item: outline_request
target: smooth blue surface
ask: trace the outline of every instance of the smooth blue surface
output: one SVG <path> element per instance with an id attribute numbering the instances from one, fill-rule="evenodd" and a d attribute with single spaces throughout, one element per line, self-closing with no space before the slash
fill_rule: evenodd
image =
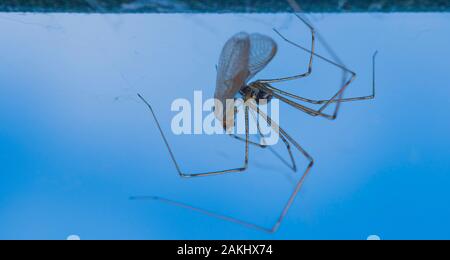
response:
<path id="1" fill-rule="evenodd" d="M 176 98 L 193 99 L 193 90 L 203 90 L 206 98 L 213 95 L 215 80 L 215 65 L 224 42 L 237 31 L 262 32 L 274 37 L 279 44 L 280 52 L 259 77 L 282 77 L 305 71 L 308 57 L 305 53 L 284 43 L 271 30 L 272 26 L 280 29 L 288 38 L 309 46 L 309 32 L 290 15 L 87 15 L 52 14 L 40 15 L 0 14 L 0 31 L 3 36 L 0 42 L 0 239 L 64 239 L 73 233 L 84 239 L 365 239 L 370 235 L 377 235 L 384 239 L 450 239 L 450 233 L 450 120 L 449 116 L 450 14 L 366 14 L 318 15 L 310 17 L 314 25 L 349 67 L 359 74 L 346 96 L 370 94 L 371 56 L 374 50 L 379 49 L 377 98 L 373 101 L 344 104 L 337 122 L 311 117 L 282 105 L 281 125 L 311 153 L 317 162 L 277 234 L 267 234 L 190 211 L 151 201 L 129 201 L 131 195 L 161 195 L 268 226 L 274 223 L 300 173 L 294 174 L 269 152 L 252 147 L 248 173 L 188 180 L 179 178 L 147 109 L 136 97 L 137 92 L 143 93 L 153 105 L 166 131 L 170 131 L 170 104 Z M 225 136 L 168 136 L 182 167 L 187 171 L 204 171 L 241 166 L 244 145 Z M 316 59 L 311 78 L 277 86 L 310 97 L 330 97 L 340 82 L 340 71 Z M 300 170 L 306 166 L 296 152 Z M 320 44 L 317 51 L 329 55 Z M 286 157 L 281 145 L 278 150 Z"/>

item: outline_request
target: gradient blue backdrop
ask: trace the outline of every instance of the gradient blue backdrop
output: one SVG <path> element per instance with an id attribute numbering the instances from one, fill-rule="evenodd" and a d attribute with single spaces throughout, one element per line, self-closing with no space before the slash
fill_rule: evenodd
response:
<path id="1" fill-rule="evenodd" d="M 289 38 L 307 46 L 310 41 L 308 31 L 291 15 L 149 15 L 1 14 L 0 31 L 3 36 L 0 42 L 0 239 L 64 239 L 73 233 L 84 239 L 365 239 L 374 233 L 384 239 L 450 239 L 450 140 L 449 136 L 450 64 L 450 14 L 331 14 L 309 16 L 315 26 L 347 66 L 359 74 L 346 96 L 370 94 L 371 56 L 374 50 L 379 49 L 377 100 L 343 105 L 339 119 L 333 122 L 308 116 L 287 106 L 282 106 L 281 125 L 313 155 L 317 162 L 278 233 L 267 234 L 158 202 L 127 200 L 132 195 L 161 195 L 268 226 L 274 223 L 300 173 L 294 174 L 270 152 L 252 147 L 249 171 L 245 174 L 185 180 L 178 177 L 148 111 L 135 95 L 139 91 L 153 104 L 166 131 L 170 133 L 171 103 L 175 98 L 193 99 L 193 90 L 203 90 L 205 98 L 213 96 L 215 80 L 215 65 L 224 42 L 233 34 L 241 30 L 266 33 L 278 41 L 280 51 L 276 58 L 258 77 L 282 77 L 305 71 L 308 59 L 307 54 L 284 43 L 270 29 L 277 27 Z M 184 171 L 213 170 L 242 165 L 243 145 L 225 136 L 176 136 L 168 135 Z M 332 96 L 340 81 L 340 71 L 325 63 L 316 60 L 311 78 L 277 86 L 298 94 L 321 98 Z M 301 170 L 306 166 L 300 155 L 296 153 Z M 329 56 L 323 45 L 318 45 L 318 51 Z M 281 146 L 276 149 L 286 157 Z"/>

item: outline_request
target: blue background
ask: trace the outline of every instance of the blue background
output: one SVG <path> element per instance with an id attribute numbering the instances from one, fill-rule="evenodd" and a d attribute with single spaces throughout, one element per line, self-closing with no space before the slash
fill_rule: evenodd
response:
<path id="1" fill-rule="evenodd" d="M 306 70 L 308 54 L 285 43 L 270 30 L 278 27 L 288 38 L 309 46 L 309 32 L 291 14 L 263 15 L 148 15 L 4 14 L 0 16 L 0 30 L 3 36 L 0 45 L 0 239 L 64 239 L 73 233 L 84 239 L 365 239 L 374 233 L 384 239 L 450 239 L 450 233 L 450 137 L 449 103 L 450 61 L 450 14 L 330 14 L 309 16 L 313 24 L 347 66 L 358 73 L 358 78 L 345 95 L 351 96 L 370 94 L 372 52 L 379 49 L 377 95 L 376 100 L 344 104 L 337 122 L 310 117 L 285 105 L 281 107 L 281 125 L 316 159 L 316 164 L 278 232 L 267 234 L 190 211 L 153 201 L 129 201 L 131 195 L 160 195 L 267 226 L 274 223 L 301 172 L 294 174 L 269 151 L 251 147 L 248 173 L 187 180 L 179 178 L 147 109 L 135 96 L 139 91 L 153 104 L 166 132 L 170 133 L 171 103 L 176 98 L 193 99 L 193 90 L 203 90 L 205 98 L 213 96 L 215 81 L 215 65 L 224 42 L 232 35 L 241 30 L 268 34 L 279 42 L 279 54 L 257 78 L 289 76 Z M 242 165 L 243 144 L 224 136 L 176 136 L 169 134 L 169 139 L 183 169 L 187 171 L 207 171 Z M 276 86 L 309 97 L 325 98 L 331 96 L 340 83 L 340 70 L 316 59 L 311 78 Z M 323 45 L 318 43 L 318 52 L 330 57 Z M 300 170 L 306 166 L 297 152 Z M 286 152 L 279 146 L 277 150 L 286 157 Z"/>

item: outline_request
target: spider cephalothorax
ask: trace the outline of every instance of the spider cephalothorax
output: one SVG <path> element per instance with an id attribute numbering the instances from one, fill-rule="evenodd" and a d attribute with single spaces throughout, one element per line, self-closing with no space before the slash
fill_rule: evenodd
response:
<path id="1" fill-rule="evenodd" d="M 242 87 L 239 93 L 246 99 L 248 97 L 255 100 L 258 105 L 260 101 L 264 100 L 268 103 L 270 102 L 273 97 L 273 96 L 272 92 L 261 87 L 261 85 L 264 85 L 265 83 L 255 82 L 250 83 L 250 84 L 243 87 Z"/>

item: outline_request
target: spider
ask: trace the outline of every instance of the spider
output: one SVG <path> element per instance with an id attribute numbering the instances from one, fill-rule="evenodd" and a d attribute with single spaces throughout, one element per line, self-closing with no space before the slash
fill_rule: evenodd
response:
<path id="1" fill-rule="evenodd" d="M 343 93 L 356 77 L 356 73 L 349 69 L 315 52 L 315 30 L 306 20 L 297 14 L 294 15 L 308 28 L 311 34 L 311 48 L 307 49 L 283 36 L 278 30 L 273 29 L 284 41 L 309 53 L 309 63 L 306 71 L 293 76 L 271 79 L 260 79 L 250 82 L 253 77 L 267 66 L 277 53 L 277 44 L 271 37 L 257 33 L 240 32 L 231 37 L 225 44 L 222 50 L 217 68 L 217 77 L 214 97 L 216 101 L 215 115 L 221 122 L 226 130 L 234 126 L 234 116 L 228 116 L 229 112 L 233 113 L 228 106 L 224 107 L 226 100 L 234 100 L 236 96 L 240 97 L 245 101 L 253 100 L 257 102 L 245 102 L 244 108 L 245 118 L 245 139 L 234 134 L 228 135 L 245 143 L 245 151 L 243 167 L 208 172 L 194 173 L 183 172 L 180 167 L 151 105 L 138 93 L 138 97 L 147 105 L 164 141 L 178 174 L 182 177 L 189 178 L 224 174 L 245 171 L 248 167 L 249 144 L 266 149 L 266 145 L 249 140 L 249 111 L 255 117 L 255 113 L 265 119 L 266 123 L 272 126 L 284 144 L 290 156 L 292 171 L 298 171 L 291 149 L 291 144 L 309 161 L 307 166 L 274 224 L 268 228 L 235 218 L 216 213 L 169 199 L 152 196 L 137 196 L 130 199 L 151 199 L 161 201 L 197 211 L 214 217 L 271 233 L 277 231 L 300 190 L 304 181 L 314 164 L 314 158 L 282 128 L 267 115 L 262 112 L 258 107 L 260 99 L 269 100 L 275 98 L 313 117 L 321 117 L 332 120 L 336 120 L 341 102 L 348 102 L 375 99 L 375 63 L 377 52 L 373 53 L 372 62 L 372 94 L 367 96 L 343 98 Z M 316 100 L 299 96 L 274 87 L 273 83 L 287 82 L 307 77 L 312 73 L 314 56 L 348 73 L 350 77 L 343 85 L 330 99 Z M 329 114 L 324 112 L 329 105 L 334 103 L 336 105 L 333 113 Z M 319 109 L 314 109 L 301 104 L 297 101 L 321 106 Z M 260 137 L 262 135 L 258 127 Z"/>

